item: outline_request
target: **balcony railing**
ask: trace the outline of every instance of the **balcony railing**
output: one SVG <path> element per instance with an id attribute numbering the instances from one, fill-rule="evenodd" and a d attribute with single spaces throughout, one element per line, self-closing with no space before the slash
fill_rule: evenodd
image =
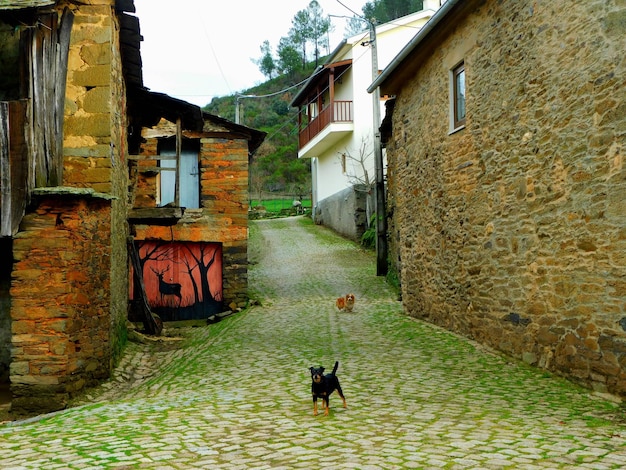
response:
<path id="1" fill-rule="evenodd" d="M 339 122 L 348 123 L 353 122 L 353 116 L 352 101 L 335 101 L 323 109 L 314 119 L 310 121 L 306 127 L 299 132 L 299 149 L 301 149 L 330 124 Z"/>

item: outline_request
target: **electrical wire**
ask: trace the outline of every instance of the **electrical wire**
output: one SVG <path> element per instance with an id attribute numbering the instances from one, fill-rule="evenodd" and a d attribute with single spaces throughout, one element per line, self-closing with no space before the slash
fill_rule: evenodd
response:
<path id="1" fill-rule="evenodd" d="M 281 94 L 292 89 L 300 86 L 306 82 L 307 80 L 308 82 L 309 77 L 306 78 L 306 79 L 296 84 L 282 90 L 268 94 L 262 95 L 245 95 L 245 99 L 263 98 L 275 96 L 279 94 Z"/>
<path id="2" fill-rule="evenodd" d="M 199 18 L 203 28 L 203 31 L 208 42 L 210 48 L 218 69 L 227 87 L 232 95 L 232 89 L 221 66 L 219 59 L 215 50 L 207 29 L 205 24 L 201 15 L 200 14 L 200 18 Z"/>
<path id="3" fill-rule="evenodd" d="M 349 7 L 340 1 L 341 0 L 336 0 L 339 4 L 351 12 L 357 17 L 358 17 L 367 21 L 363 16 L 355 12 Z"/>

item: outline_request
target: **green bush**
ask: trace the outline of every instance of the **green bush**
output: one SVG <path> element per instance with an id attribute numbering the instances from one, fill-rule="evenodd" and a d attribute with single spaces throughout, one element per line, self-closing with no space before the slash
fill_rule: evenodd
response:
<path id="1" fill-rule="evenodd" d="M 377 230 L 376 227 L 376 213 L 371 216 L 369 227 L 363 234 L 361 237 L 361 245 L 369 249 L 374 249 L 376 245 Z"/>

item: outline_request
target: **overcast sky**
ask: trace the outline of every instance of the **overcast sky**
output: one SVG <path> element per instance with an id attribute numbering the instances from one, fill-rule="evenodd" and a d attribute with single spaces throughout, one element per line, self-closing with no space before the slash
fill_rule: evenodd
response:
<path id="1" fill-rule="evenodd" d="M 152 91 L 166 94 L 202 106 L 210 102 L 213 97 L 230 95 L 264 82 L 266 78 L 261 74 L 258 67 L 251 59 L 261 58 L 260 45 L 268 39 L 274 53 L 281 37 L 288 35 L 294 15 L 308 6 L 309 0 L 135 0 L 136 14 L 139 18 L 141 33 L 144 39 L 141 45 L 144 84 Z M 349 8 L 360 14 L 366 0 L 317 0 L 326 15 L 353 16 Z M 330 38 L 330 51 L 334 49 L 344 37 L 347 19 L 330 17 L 335 29 Z"/>

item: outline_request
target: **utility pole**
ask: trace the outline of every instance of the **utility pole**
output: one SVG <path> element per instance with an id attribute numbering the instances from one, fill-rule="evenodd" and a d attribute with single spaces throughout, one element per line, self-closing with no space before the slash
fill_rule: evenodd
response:
<path id="1" fill-rule="evenodd" d="M 240 124 L 240 100 L 243 98 L 256 98 L 256 95 L 237 95 L 236 97 L 235 112 L 235 122 L 236 124 Z"/>
<path id="2" fill-rule="evenodd" d="M 388 265 L 387 227 L 385 198 L 384 175 L 384 168 L 382 152 L 380 128 L 380 90 L 378 87 L 372 92 L 373 108 L 373 123 L 375 170 L 375 200 L 376 222 L 376 253 L 377 257 L 376 268 L 377 277 L 387 275 Z M 370 33 L 370 37 L 369 44 L 371 48 L 372 74 L 372 81 L 376 80 L 379 72 L 378 65 L 376 27 L 373 21 L 367 20 L 369 25 Z"/>

